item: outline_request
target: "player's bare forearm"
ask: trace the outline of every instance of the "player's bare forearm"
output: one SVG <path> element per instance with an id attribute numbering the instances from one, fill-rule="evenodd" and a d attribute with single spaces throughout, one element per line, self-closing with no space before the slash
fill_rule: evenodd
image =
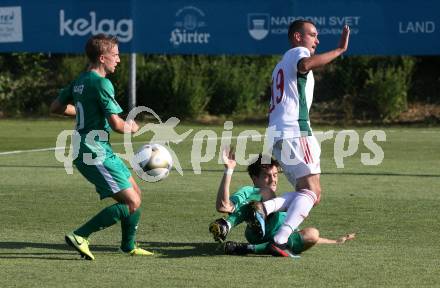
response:
<path id="1" fill-rule="evenodd" d="M 139 127 L 136 122 L 132 120 L 126 121 L 125 121 L 116 114 L 112 114 L 107 118 L 112 129 L 114 131 L 121 134 L 128 133 L 134 133 L 138 131 Z"/>
<path id="2" fill-rule="evenodd" d="M 234 211 L 235 207 L 231 201 L 229 200 L 230 196 L 230 186 L 232 178 L 232 172 L 236 165 L 234 149 L 233 147 L 224 147 L 222 151 L 222 159 L 226 170 L 223 176 L 218 190 L 216 204 L 216 211 L 223 213 L 231 213 Z"/>
<path id="3" fill-rule="evenodd" d="M 232 213 L 234 210 L 234 206 L 229 199 L 230 195 L 229 189 L 232 177 L 232 175 L 224 174 L 221 181 L 217 194 L 216 205 L 216 210 L 221 213 Z"/>
<path id="4" fill-rule="evenodd" d="M 50 108 L 50 112 L 56 114 L 68 116 L 74 116 L 76 115 L 76 111 L 74 106 L 70 104 L 64 105 L 59 102 L 58 99 L 55 99 L 51 104 Z"/>
<path id="5" fill-rule="evenodd" d="M 344 52 L 342 49 L 338 48 L 331 51 L 325 53 L 314 55 L 310 57 L 304 58 L 298 63 L 298 69 L 300 73 L 306 73 L 311 70 L 321 67 L 329 63 L 339 56 Z"/>
<path id="6" fill-rule="evenodd" d="M 319 238 L 317 244 L 343 244 L 347 241 L 352 240 L 355 238 L 355 233 L 349 233 L 351 234 L 347 234 L 337 239 Z"/>
<path id="7" fill-rule="evenodd" d="M 350 29 L 346 24 L 343 28 L 343 31 L 337 48 L 328 52 L 314 55 L 310 57 L 304 58 L 298 63 L 298 69 L 300 73 L 306 73 L 311 70 L 321 67 L 329 63 L 344 53 L 348 48 Z"/>

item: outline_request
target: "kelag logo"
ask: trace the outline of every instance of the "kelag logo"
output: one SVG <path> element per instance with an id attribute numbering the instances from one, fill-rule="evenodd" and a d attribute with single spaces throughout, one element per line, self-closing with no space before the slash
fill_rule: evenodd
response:
<path id="1" fill-rule="evenodd" d="M 15 42 L 22 42 L 23 40 L 22 28 L 21 7 L 17 6 L 18 7 L 0 7 L 0 43 Z"/>
<path id="2" fill-rule="evenodd" d="M 200 32 L 200 29 L 204 29 L 208 26 L 205 21 L 205 13 L 197 7 L 191 6 L 187 6 L 176 11 L 175 17 L 177 18 L 174 24 L 175 30 L 174 28 L 171 32 L 170 42 L 175 46 L 178 46 L 182 44 L 205 44 L 209 43 L 210 33 L 204 32 Z"/>
<path id="3" fill-rule="evenodd" d="M 73 19 L 66 19 L 64 10 L 60 10 L 59 16 L 60 22 L 60 35 L 64 37 L 65 33 L 71 36 L 76 36 L 74 35 L 82 36 L 89 35 L 87 34 L 96 35 L 102 33 L 117 36 L 120 42 L 128 42 L 132 39 L 133 35 L 133 23 L 132 19 L 121 19 L 117 21 L 113 19 L 109 19 L 105 18 L 97 21 L 97 17 L 96 12 L 93 11 L 89 12 L 90 19 L 83 18 Z"/>

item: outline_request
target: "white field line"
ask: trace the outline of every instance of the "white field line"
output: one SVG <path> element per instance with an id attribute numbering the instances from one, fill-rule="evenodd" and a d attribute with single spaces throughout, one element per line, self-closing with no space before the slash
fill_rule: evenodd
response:
<path id="1" fill-rule="evenodd" d="M 35 149 L 20 150 L 10 151 L 0 152 L 0 156 L 16 154 L 29 153 L 38 152 L 42 152 L 60 150 L 65 150 L 66 146 L 62 146 L 60 147 L 51 147 L 47 148 Z M 217 141 L 218 139 L 222 139 L 222 137 L 202 137 L 204 138 L 197 139 L 189 138 L 182 141 L 180 142 L 194 141 L 198 141 L 213 140 Z M 245 136 L 241 136 L 223 137 L 226 139 L 230 138 L 228 139 L 248 138 L 251 136 L 249 135 Z M 115 146 L 124 145 L 124 142 L 115 142 L 110 145 Z M 133 141 L 130 143 L 135 144 L 148 143 L 150 142 L 137 141 Z M 256 134 L 252 137 L 257 137 L 261 138 L 267 135 Z M 164 141 L 159 140 L 156 142 L 161 143 L 166 142 Z"/>
<path id="2" fill-rule="evenodd" d="M 35 149 L 23 150 L 16 150 L 12 151 L 0 152 L 0 155 L 7 155 L 18 154 L 25 153 L 38 152 L 51 151 L 64 149 L 64 147 L 52 147 L 48 148 Z"/>
<path id="3" fill-rule="evenodd" d="M 4 155 L 8 155 L 26 153 L 41 152 L 50 151 L 61 150 L 65 150 L 66 147 L 64 146 L 60 147 L 55 147 L 36 149 L 20 150 L 10 151 L 0 152 L 0 156 Z M 125 144 L 123 142 L 117 143 L 112 143 L 113 146 L 121 145 Z M 141 142 L 131 142 L 134 143 L 143 143 Z"/>

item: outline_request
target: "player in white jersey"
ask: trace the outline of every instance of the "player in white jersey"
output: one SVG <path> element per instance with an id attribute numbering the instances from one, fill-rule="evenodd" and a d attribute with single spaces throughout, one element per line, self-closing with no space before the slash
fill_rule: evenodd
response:
<path id="1" fill-rule="evenodd" d="M 313 99 L 314 81 L 312 69 L 326 65 L 346 51 L 348 47 L 350 30 L 348 26 L 344 26 L 340 41 L 336 49 L 322 54 L 314 54 L 319 43 L 317 30 L 313 22 L 305 20 L 296 20 L 289 25 L 288 36 L 292 48 L 283 55 L 282 59 L 276 66 L 272 74 L 272 93 L 269 111 L 269 131 L 276 132 L 271 136 L 274 140 L 272 153 L 279 163 L 284 173 L 297 192 L 286 193 L 282 196 L 267 201 L 263 203 L 257 202 L 253 203 L 256 218 L 264 218 L 269 214 L 278 211 L 287 211 L 287 216 L 283 226 L 278 231 L 274 237 L 273 250 L 279 250 L 281 256 L 290 234 L 297 229 L 314 205 L 318 204 L 321 196 L 320 173 L 320 146 L 313 134 L 310 126 L 309 111 Z"/>

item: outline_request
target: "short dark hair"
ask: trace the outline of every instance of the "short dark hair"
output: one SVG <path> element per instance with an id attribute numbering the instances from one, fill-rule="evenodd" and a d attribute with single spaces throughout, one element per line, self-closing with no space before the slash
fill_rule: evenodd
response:
<path id="1" fill-rule="evenodd" d="M 303 30 L 304 24 L 308 23 L 314 25 L 312 26 L 316 26 L 314 22 L 309 20 L 301 19 L 293 21 L 289 26 L 288 33 L 288 38 L 291 42 L 293 39 L 292 39 L 295 32 L 303 33 Z"/>
<path id="2" fill-rule="evenodd" d="M 266 155 L 263 156 L 260 152 L 257 159 L 250 164 L 247 168 L 248 173 L 251 178 L 254 176 L 257 177 L 259 176 L 262 170 L 266 170 L 271 168 L 275 166 L 275 167 L 279 168 L 279 164 L 277 160 L 270 156 Z M 264 163 L 263 165 L 262 161 L 270 158 L 270 163 Z"/>
<path id="3" fill-rule="evenodd" d="M 100 55 L 101 55 L 109 51 L 116 45 L 118 45 L 118 41 L 117 37 L 109 35 L 103 34 L 102 33 L 93 36 L 88 40 L 85 47 L 85 51 L 88 58 L 91 63 L 97 63 Z"/>

